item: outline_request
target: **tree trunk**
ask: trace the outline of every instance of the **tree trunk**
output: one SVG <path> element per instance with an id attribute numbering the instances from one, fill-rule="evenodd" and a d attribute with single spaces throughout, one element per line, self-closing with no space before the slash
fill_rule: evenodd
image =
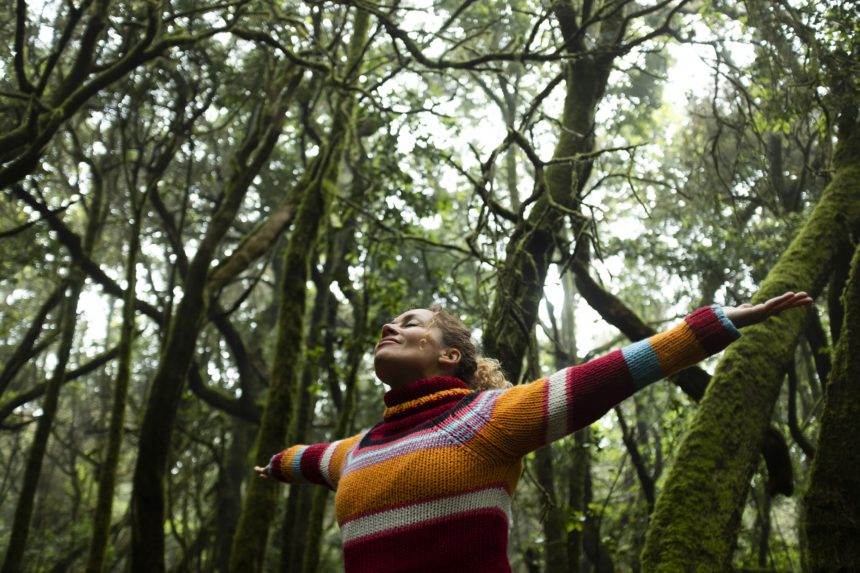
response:
<path id="1" fill-rule="evenodd" d="M 214 554 L 215 570 L 221 573 L 227 572 L 228 568 L 232 538 L 237 527 L 241 510 L 241 488 L 243 479 L 248 475 L 248 452 L 253 444 L 255 428 L 243 420 L 232 418 L 232 438 L 227 450 L 223 467 L 220 471 L 216 488 L 218 504 L 216 509 L 217 517 L 214 536 L 215 540 Z"/>
<path id="2" fill-rule="evenodd" d="M 726 350 L 679 450 L 656 505 L 642 557 L 644 570 L 724 569 L 730 567 L 743 507 L 764 435 L 768 427 L 787 363 L 793 358 L 798 337 L 804 327 L 805 313 L 794 310 L 747 328 L 743 337 Z M 765 279 L 752 302 L 759 303 L 788 290 L 805 291 L 814 297 L 821 293 L 829 277 L 835 255 L 852 230 L 857 229 L 860 215 L 860 131 L 856 128 L 842 135 L 834 161 L 834 176 L 806 223 Z"/>
<path id="3" fill-rule="evenodd" d="M 11 573 L 22 571 L 24 567 L 23 558 L 28 536 L 38 484 L 50 434 L 58 407 L 60 390 L 67 376 L 66 371 L 74 338 L 77 318 L 76 312 L 86 276 L 79 267 L 73 266 L 64 280 L 69 289 L 58 317 L 60 338 L 54 371 L 46 386 L 44 399 L 33 442 L 29 451 L 21 490 L 15 512 L 7 549 L 1 573 Z M 91 163 L 93 170 L 93 191 L 82 249 L 88 258 L 93 250 L 102 226 L 106 203 L 106 195 L 102 181 L 101 173 L 96 165 Z"/>
<path id="4" fill-rule="evenodd" d="M 139 205 L 135 206 L 135 215 L 129 229 L 129 249 L 126 266 L 126 295 L 123 301 L 123 308 L 119 363 L 108 433 L 108 440 L 102 462 L 99 469 L 97 503 L 93 521 L 93 534 L 90 546 L 86 570 L 90 573 L 99 573 L 104 570 L 106 553 L 112 513 L 117 468 L 122 440 L 126 405 L 131 369 L 132 349 L 134 340 L 135 320 L 135 303 L 136 268 L 140 239 L 140 232 L 145 196 L 141 196 Z"/>
<path id="5" fill-rule="evenodd" d="M 133 477 L 132 510 L 132 542 L 131 571 L 146 573 L 164 571 L 164 563 L 164 481 L 174 422 L 186 377 L 193 358 L 197 339 L 204 322 L 212 293 L 208 290 L 207 277 L 218 246 L 232 223 L 252 181 L 267 160 L 279 136 L 286 108 L 301 75 L 290 68 L 280 78 L 275 101 L 263 104 L 266 109 L 256 116 L 246 138 L 233 157 L 234 171 L 230 174 L 222 200 L 209 225 L 185 277 L 183 297 L 171 320 L 160 362 L 152 383 L 141 425 L 137 459 Z"/>
<path id="6" fill-rule="evenodd" d="M 556 243 L 554 235 L 566 216 L 566 211 L 575 209 L 578 194 L 583 189 L 591 170 L 591 161 L 567 161 L 549 164 L 545 176 L 546 188 L 527 217 L 516 226 L 507 245 L 505 261 L 499 270 L 496 293 L 483 339 L 484 353 L 501 361 L 503 369 L 513 383 L 518 383 L 522 370 L 522 363 L 537 316 L 551 255 Z M 566 66 L 566 91 L 558 141 L 552 159 L 568 158 L 594 150 L 594 118 L 597 107 L 605 92 L 615 53 L 610 46 L 602 46 L 607 49 L 601 54 L 575 58 Z M 613 36 L 612 30 L 623 25 L 623 10 L 619 9 L 615 16 L 602 22 L 601 35 Z M 566 11 L 560 8 L 556 13 L 563 30 L 571 26 Z"/>
<path id="7" fill-rule="evenodd" d="M 808 551 L 805 569 L 809 571 L 830 570 L 860 570 L 860 471 L 860 354 L 860 245 L 855 250 L 851 266 L 851 273 L 842 297 L 844 316 L 827 387 L 816 456 L 812 466 L 809 489 L 804 499 L 805 517 L 802 530 L 805 537 Z"/>
<path id="8" fill-rule="evenodd" d="M 356 296 L 351 299 L 354 309 L 354 324 L 352 338 L 353 343 L 349 350 L 347 360 L 349 372 L 346 382 L 346 393 L 344 399 L 344 404 L 339 416 L 337 426 L 333 435 L 337 437 L 350 435 L 357 398 L 357 379 L 363 353 L 363 349 L 359 341 L 364 340 L 367 330 L 367 315 L 369 304 L 367 291 L 365 291 L 363 301 L 359 302 Z M 302 573 L 317 573 L 324 516 L 329 493 L 329 488 L 318 488 L 314 493 L 311 509 L 307 522 L 307 543 L 303 560 Z"/>
<path id="9" fill-rule="evenodd" d="M 758 542 L 758 550 L 757 563 L 760 568 L 766 567 L 769 550 L 769 544 L 771 528 L 771 497 L 766 488 L 762 488 L 761 494 L 759 500 L 756 504 L 757 508 Z"/>
<path id="10" fill-rule="evenodd" d="M 571 469 L 569 477 L 568 502 L 571 513 L 577 516 L 577 521 L 567 534 L 568 565 L 566 569 L 567 573 L 578 573 L 582 571 L 581 565 L 583 553 L 583 533 L 586 516 L 588 510 L 585 497 L 585 486 L 586 476 L 590 469 L 590 455 L 588 447 L 589 435 L 589 428 L 584 428 L 575 433 L 570 454 L 572 455 Z"/>
<path id="11" fill-rule="evenodd" d="M 27 542 L 30 522 L 32 516 L 38 483 L 50 433 L 57 410 L 59 395 L 73 342 L 78 301 L 83 285 L 84 278 L 78 271 L 72 271 L 76 276 L 70 279 L 69 293 L 64 301 L 60 317 L 60 328 L 62 332 L 56 366 L 47 386 L 42 406 L 42 414 L 38 420 L 35 436 L 29 452 L 21 490 L 18 499 L 6 554 L 1 573 L 16 573 L 24 570 L 23 557 Z"/>
<path id="12" fill-rule="evenodd" d="M 295 365 L 301 347 L 306 301 L 306 283 L 310 275 L 310 257 L 318 237 L 319 222 L 328 216 L 329 188 L 335 180 L 344 147 L 354 124 L 355 96 L 350 92 L 338 100 L 335 111 L 336 116 L 328 144 L 324 146 L 314 164 L 311 182 L 300 203 L 284 257 L 284 282 L 281 293 L 276 348 L 266 405 L 254 448 L 254 461 L 259 465 L 266 465 L 269 456 L 283 446 L 287 431 L 297 380 Z M 279 487 L 270 480 L 255 479 L 250 482 L 245 496 L 242 513 L 233 543 L 230 570 L 241 573 L 262 570 L 271 521 Z M 369 13 L 357 9 L 345 67 L 348 77 L 356 77 L 363 56 L 369 23 Z"/>
<path id="13" fill-rule="evenodd" d="M 565 514 L 559 503 L 559 497 L 556 492 L 552 454 L 552 444 L 548 444 L 535 452 L 535 465 L 537 481 L 540 487 L 545 510 L 542 514 L 542 522 L 544 537 L 544 555 L 545 571 L 549 573 L 565 570 L 568 561 L 565 522 Z M 537 338 L 533 336 L 529 349 L 528 364 L 528 377 L 533 380 L 540 378 Z"/>
<path id="14" fill-rule="evenodd" d="M 288 434 L 287 443 L 307 443 L 311 417 L 317 399 L 312 395 L 311 386 L 320 376 L 321 349 L 323 330 L 335 327 L 331 323 L 324 326 L 323 321 L 328 314 L 328 305 L 338 303 L 329 290 L 335 262 L 331 245 L 334 241 L 334 232 L 329 230 L 330 237 L 325 270 L 321 279 L 317 282 L 315 300 L 308 331 L 308 341 L 306 345 L 304 364 L 299 391 L 300 395 L 296 411 L 296 428 Z M 281 566 L 282 571 L 298 571 L 305 552 L 306 542 L 304 523 L 310 509 L 313 489 L 302 484 L 290 485 L 287 507 L 284 517 Z"/>
<path id="15" fill-rule="evenodd" d="M 617 571 L 611 555 L 602 542 L 600 531 L 600 520 L 589 511 L 586 515 L 584 526 L 582 539 L 583 543 L 583 549 L 594 569 L 598 573 L 612 573 Z M 589 470 L 585 475 L 585 508 L 589 505 L 593 499 L 591 474 Z"/>

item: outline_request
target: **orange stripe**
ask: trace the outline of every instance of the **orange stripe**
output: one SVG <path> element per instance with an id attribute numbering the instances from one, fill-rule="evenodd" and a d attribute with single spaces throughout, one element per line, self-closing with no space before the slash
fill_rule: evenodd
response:
<path id="1" fill-rule="evenodd" d="M 298 444 L 288 448 L 284 454 L 280 459 L 280 471 L 281 475 L 286 476 L 288 480 L 293 480 L 297 482 L 303 480 L 300 476 L 296 476 L 292 470 L 293 464 L 296 456 L 300 448 L 304 447 L 304 445 Z"/>
<path id="2" fill-rule="evenodd" d="M 469 490 L 506 483 L 509 495 L 513 492 L 522 470 L 521 464 L 489 464 L 463 446 L 451 446 L 413 452 L 349 473 L 338 486 L 335 502 L 338 523 L 343 523 L 357 516 L 403 504 L 416 503 L 426 499 L 456 494 Z"/>
<path id="3" fill-rule="evenodd" d="M 342 469 L 345 462 L 346 455 L 360 439 L 364 435 L 360 433 L 344 440 L 338 445 L 329 462 L 329 474 L 333 484 L 337 487 L 341 474 Z"/>
<path id="4" fill-rule="evenodd" d="M 695 333 L 688 323 L 682 322 L 677 326 L 664 332 L 655 335 L 648 339 L 657 356 L 661 368 L 665 377 L 702 360 L 708 356 L 697 339 Z"/>
<path id="5" fill-rule="evenodd" d="M 516 456 L 516 452 L 533 450 L 543 445 L 547 424 L 546 400 L 548 389 L 548 379 L 542 378 L 526 384 L 520 384 L 508 389 L 498 397 L 489 416 L 493 423 L 484 425 L 468 444 L 480 455 L 491 460 L 507 460 Z"/>

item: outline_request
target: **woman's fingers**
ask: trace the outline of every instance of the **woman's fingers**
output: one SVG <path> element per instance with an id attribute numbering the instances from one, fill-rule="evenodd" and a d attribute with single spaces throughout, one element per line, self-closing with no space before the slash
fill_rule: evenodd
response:
<path id="1" fill-rule="evenodd" d="M 736 307 L 726 307 L 727 316 L 736 326 L 741 327 L 757 323 L 788 309 L 811 304 L 814 300 L 804 291 L 799 292 L 790 291 L 759 304 L 743 303 Z"/>
<path id="2" fill-rule="evenodd" d="M 264 479 L 268 479 L 268 474 L 266 468 L 264 467 L 255 466 L 254 469 L 258 476 Z"/>
<path id="3" fill-rule="evenodd" d="M 813 302 L 812 298 L 804 291 L 796 293 L 790 291 L 780 296 L 771 299 L 765 303 L 768 314 L 775 314 L 788 309 L 806 305 Z"/>
<path id="4" fill-rule="evenodd" d="M 766 311 L 772 312 L 781 308 L 788 303 L 793 298 L 795 293 L 789 291 L 777 297 L 772 298 L 764 303 Z"/>
<path id="5" fill-rule="evenodd" d="M 792 308 L 806 304 L 810 303 L 812 300 L 805 291 L 798 293 L 793 293 L 792 296 L 788 297 L 779 304 L 778 307 L 779 310 L 783 310 L 788 308 Z"/>

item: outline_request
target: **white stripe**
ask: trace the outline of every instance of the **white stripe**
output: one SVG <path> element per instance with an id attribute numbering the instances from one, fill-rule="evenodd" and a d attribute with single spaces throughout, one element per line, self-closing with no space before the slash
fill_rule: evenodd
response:
<path id="1" fill-rule="evenodd" d="M 320 472 L 325 481 L 333 488 L 335 487 L 332 481 L 329 469 L 329 463 L 337 447 L 343 440 L 337 440 L 329 445 L 324 452 L 320 462 Z"/>
<path id="2" fill-rule="evenodd" d="M 569 368 L 565 368 L 551 375 L 548 380 L 547 403 L 547 423 L 546 444 L 559 439 L 567 434 L 567 414 L 568 408 L 567 385 L 567 377 Z"/>
<path id="3" fill-rule="evenodd" d="M 475 418 L 480 418 L 482 428 L 484 421 L 490 416 L 483 412 L 490 412 L 495 402 L 502 390 L 484 391 L 470 407 L 469 412 L 461 418 L 452 418 L 442 427 L 446 433 L 441 433 L 431 428 L 381 446 L 371 446 L 360 451 L 356 450 L 356 454 L 350 456 L 348 468 L 344 468 L 343 475 L 364 467 L 372 465 L 403 454 L 440 446 L 451 445 L 449 435 L 456 435 L 462 442 L 470 439 L 477 431 L 474 426 L 469 426 L 468 422 Z"/>
<path id="4" fill-rule="evenodd" d="M 510 527 L 511 519 L 511 498 L 503 488 L 496 487 L 452 496 L 384 511 L 358 518 L 343 524 L 341 530 L 344 543 L 351 542 L 367 536 L 406 527 L 430 520 L 483 509 L 495 508 L 504 513 Z"/>

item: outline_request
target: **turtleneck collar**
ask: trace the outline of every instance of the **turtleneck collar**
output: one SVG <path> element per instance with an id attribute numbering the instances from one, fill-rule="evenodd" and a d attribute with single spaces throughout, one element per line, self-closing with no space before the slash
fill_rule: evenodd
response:
<path id="1" fill-rule="evenodd" d="M 467 383 L 457 377 L 449 376 L 435 376 L 412 381 L 401 387 L 389 390 L 383 395 L 386 408 L 383 415 L 385 421 L 402 418 L 440 405 L 449 402 L 458 401 L 464 396 L 472 392 Z"/>

